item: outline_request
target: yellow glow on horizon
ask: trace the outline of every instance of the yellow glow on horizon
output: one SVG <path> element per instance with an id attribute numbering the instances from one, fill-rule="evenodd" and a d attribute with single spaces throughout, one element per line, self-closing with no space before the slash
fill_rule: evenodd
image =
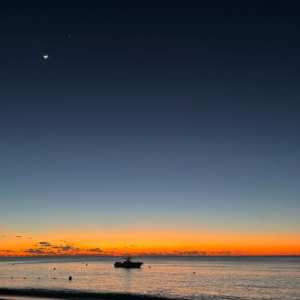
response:
<path id="1" fill-rule="evenodd" d="M 259 255 L 300 255 L 300 240 L 298 235 L 279 235 L 267 233 L 256 234 L 252 233 L 243 234 L 239 233 L 227 233 L 214 231 L 184 230 L 179 228 L 171 229 L 163 229 L 159 230 L 151 228 L 132 228 L 121 232 L 117 230 L 102 231 L 98 229 L 75 231 L 64 229 L 31 236 L 25 233 L 17 233 L 11 230 L 6 237 L 0 237 L 0 255 L 4 256 L 11 255 L 45 255 L 45 251 L 49 255 L 59 254 L 70 255 L 123 255 L 127 253 L 134 255 L 144 254 L 179 255 Z"/>

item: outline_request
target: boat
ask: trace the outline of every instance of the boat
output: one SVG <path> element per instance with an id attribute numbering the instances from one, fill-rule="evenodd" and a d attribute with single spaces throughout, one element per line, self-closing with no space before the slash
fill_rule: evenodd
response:
<path id="1" fill-rule="evenodd" d="M 132 258 L 130 257 L 125 257 L 127 258 L 122 258 L 126 260 L 123 262 L 117 262 L 113 265 L 117 268 L 140 268 L 143 263 L 144 262 L 132 262 Z"/>

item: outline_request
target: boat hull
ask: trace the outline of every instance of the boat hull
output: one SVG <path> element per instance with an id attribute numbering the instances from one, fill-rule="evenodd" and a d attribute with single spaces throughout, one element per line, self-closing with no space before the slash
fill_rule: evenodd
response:
<path id="1" fill-rule="evenodd" d="M 113 265 L 117 268 L 140 268 L 143 263 L 141 262 L 129 262 L 131 263 L 125 262 L 117 262 Z"/>

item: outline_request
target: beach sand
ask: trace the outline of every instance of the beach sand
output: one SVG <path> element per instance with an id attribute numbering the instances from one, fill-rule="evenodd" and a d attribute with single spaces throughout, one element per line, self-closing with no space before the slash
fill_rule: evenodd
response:
<path id="1" fill-rule="evenodd" d="M 0 288 L 0 300 L 50 300 L 48 299 L 57 300 L 94 300 L 98 299 L 105 300 L 173 300 L 169 298 L 163 298 L 147 295 L 128 294 L 120 293 L 96 293 L 88 292 L 64 291 L 49 290 L 39 289 L 18 289 Z"/>
<path id="2" fill-rule="evenodd" d="M 0 295 L 0 300 L 48 300 L 52 298 L 50 298 L 35 297 L 25 296 L 21 296 L 17 295 L 19 296 L 5 295 Z M 64 300 L 66 299 L 53 298 L 51 299 L 60 300 Z"/>

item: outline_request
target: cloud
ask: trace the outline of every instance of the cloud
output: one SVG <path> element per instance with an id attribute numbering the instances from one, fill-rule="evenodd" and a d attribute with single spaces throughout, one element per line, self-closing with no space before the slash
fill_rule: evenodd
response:
<path id="1" fill-rule="evenodd" d="M 173 255 L 184 256 L 204 256 L 208 254 L 206 251 L 199 251 L 195 250 L 191 251 L 179 251 L 175 250 L 174 252 L 173 250 Z"/>
<path id="2" fill-rule="evenodd" d="M 47 242 L 39 242 L 39 244 L 44 246 L 47 247 L 48 246 L 49 247 L 53 246 L 49 243 Z"/>
<path id="3" fill-rule="evenodd" d="M 179 251 L 175 250 L 171 255 L 184 256 L 204 256 L 208 255 L 219 256 L 224 256 L 239 255 L 243 255 L 243 253 L 241 250 L 227 251 L 229 250 L 213 251 L 196 251 L 198 250 L 190 251 Z M 163 255 L 167 255 L 167 253 L 163 253 Z"/>
<path id="4" fill-rule="evenodd" d="M 33 248 L 22 251 L 26 253 L 37 254 L 43 254 L 48 253 L 44 251 L 43 248 L 35 249 L 31 249 Z"/>
<path id="5" fill-rule="evenodd" d="M 137 247 L 137 245 L 131 245 L 131 247 Z"/>
<path id="6" fill-rule="evenodd" d="M 233 254 L 233 252 L 224 250 L 220 251 L 218 251 L 210 252 L 210 254 L 218 256 L 229 256 Z"/>
<path id="7" fill-rule="evenodd" d="M 79 248 L 76 248 L 76 250 L 73 246 L 69 245 L 65 245 L 67 246 L 52 246 L 53 249 L 59 249 L 63 251 L 75 250 L 79 251 Z"/>
<path id="8" fill-rule="evenodd" d="M 93 252 L 104 252 L 99 248 L 91 248 L 93 249 L 89 249 L 88 251 Z"/>
<path id="9" fill-rule="evenodd" d="M 62 242 L 67 243 L 67 241 L 63 240 L 59 240 Z"/>
<path id="10" fill-rule="evenodd" d="M 18 238 L 22 238 L 22 236 L 15 236 Z"/>
<path id="11" fill-rule="evenodd" d="M 33 239 L 31 237 L 27 237 L 26 239 Z"/>
<path id="12" fill-rule="evenodd" d="M 7 237 L 4 235 L 2 236 L 0 237 Z"/>

